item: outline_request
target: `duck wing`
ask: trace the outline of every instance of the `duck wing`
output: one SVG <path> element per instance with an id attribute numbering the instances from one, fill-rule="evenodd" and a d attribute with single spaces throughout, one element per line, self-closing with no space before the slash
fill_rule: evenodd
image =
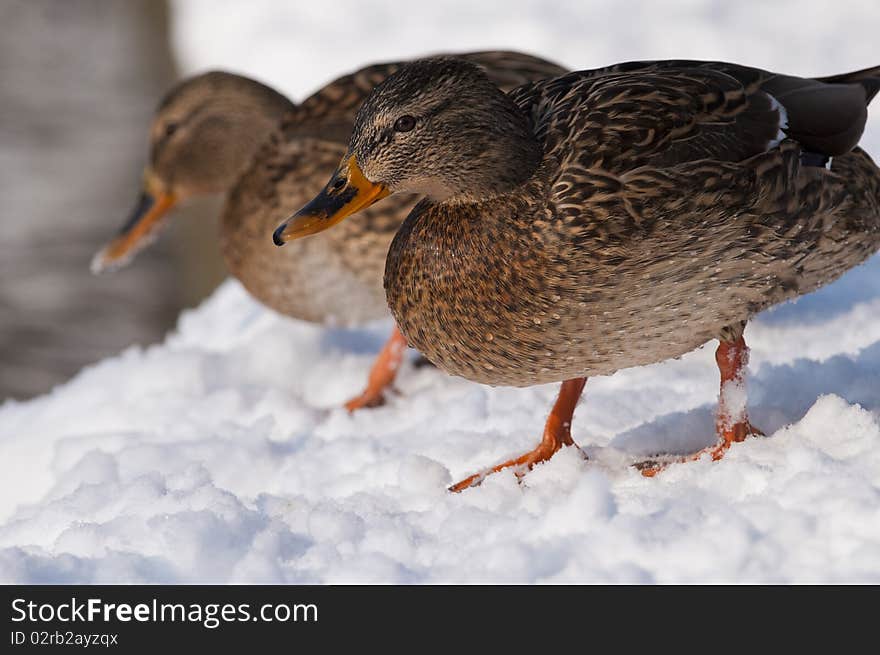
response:
<path id="1" fill-rule="evenodd" d="M 568 69 L 548 60 L 516 51 L 483 51 L 457 55 L 453 55 L 469 61 L 480 67 L 494 84 L 506 92 L 527 83 L 558 77 L 567 73 Z"/>
<path id="2" fill-rule="evenodd" d="M 666 61 L 662 62 L 633 62 L 591 71 L 582 71 L 515 89 L 511 95 L 533 118 L 536 134 L 545 142 L 545 153 L 557 154 L 561 165 L 572 163 L 617 174 L 643 166 L 665 167 L 705 159 L 723 162 L 738 162 L 776 147 L 785 137 L 797 141 L 806 150 L 829 156 L 840 155 L 854 148 L 863 132 L 867 114 L 866 107 L 878 79 L 865 70 L 863 80 L 852 79 L 852 74 L 819 80 L 785 76 L 747 67 L 717 62 Z"/>
<path id="3" fill-rule="evenodd" d="M 394 62 L 371 65 L 332 81 L 307 98 L 286 116 L 282 123 L 281 129 L 286 139 L 301 137 L 319 138 L 347 145 L 357 111 L 374 86 L 399 69 L 401 62 Z"/>

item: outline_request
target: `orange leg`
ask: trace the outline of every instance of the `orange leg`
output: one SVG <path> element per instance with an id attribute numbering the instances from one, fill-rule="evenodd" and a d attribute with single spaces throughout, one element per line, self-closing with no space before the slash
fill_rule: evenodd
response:
<path id="1" fill-rule="evenodd" d="M 345 403 L 345 408 L 350 412 L 366 407 L 375 407 L 384 403 L 383 392 L 394 380 L 405 353 L 407 346 L 406 340 L 395 325 L 394 330 L 377 357 L 370 371 L 366 388 L 361 394 Z"/>
<path id="2" fill-rule="evenodd" d="M 586 377 L 563 381 L 557 399 L 546 422 L 541 442 L 535 449 L 519 457 L 507 461 L 479 473 L 472 475 L 449 488 L 453 492 L 459 492 L 470 487 L 477 486 L 489 475 L 507 468 L 517 467 L 516 476 L 521 477 L 536 464 L 548 460 L 563 446 L 576 445 L 571 437 L 570 428 L 575 408 L 585 385 Z"/>
<path id="3" fill-rule="evenodd" d="M 744 377 L 749 357 L 749 350 L 742 336 L 733 341 L 721 341 L 716 352 L 716 361 L 719 368 L 721 379 L 719 401 L 716 423 L 716 431 L 719 439 L 717 444 L 687 457 L 679 461 L 693 461 L 701 458 L 705 453 L 709 453 L 714 461 L 720 460 L 733 443 L 744 441 L 748 436 L 764 434 L 751 425 L 748 418 L 745 402 Z M 648 463 L 636 465 L 646 477 L 652 477 L 665 468 L 666 464 Z"/>
<path id="4" fill-rule="evenodd" d="M 749 421 L 746 408 L 744 379 L 749 357 L 749 350 L 742 335 L 734 342 L 721 342 L 716 352 L 716 359 L 721 375 L 721 383 L 718 412 L 716 422 L 716 430 L 720 438 L 719 443 L 711 451 L 713 461 L 720 460 L 733 442 L 741 442 L 751 435 L 764 435 L 761 431 L 753 427 Z"/>

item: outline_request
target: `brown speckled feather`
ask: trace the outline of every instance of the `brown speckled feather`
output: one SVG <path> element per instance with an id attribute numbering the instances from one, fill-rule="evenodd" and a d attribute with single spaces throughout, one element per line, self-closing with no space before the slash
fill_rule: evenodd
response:
<path id="1" fill-rule="evenodd" d="M 395 238 L 388 257 L 384 284 L 392 312 L 410 343 L 446 371 L 483 383 L 522 386 L 600 374 L 682 355 L 715 337 L 735 335 L 754 313 L 832 281 L 880 249 L 880 172 L 867 154 L 857 147 L 874 78 L 838 77 L 836 86 L 725 64 L 694 62 L 647 62 L 569 74 L 515 90 L 510 97 L 529 118 L 544 155 L 540 165 L 523 184 L 509 192 L 477 202 L 420 202 Z M 805 149 L 834 157 L 830 170 L 801 162 Z"/>
<path id="2" fill-rule="evenodd" d="M 354 324 L 388 314 L 382 286 L 384 263 L 390 241 L 415 203 L 416 196 L 401 194 L 365 211 L 331 231 L 280 249 L 273 245 L 271 235 L 277 224 L 319 191 L 344 154 L 357 110 L 372 88 L 402 65 L 396 62 L 370 66 L 331 82 L 292 110 L 284 119 L 280 129 L 266 142 L 229 196 L 222 220 L 222 247 L 231 271 L 257 299 L 282 313 L 309 321 Z M 457 55 L 477 63 L 495 83 L 505 90 L 532 80 L 561 74 L 565 69 L 544 60 L 515 52 L 483 52 Z"/>

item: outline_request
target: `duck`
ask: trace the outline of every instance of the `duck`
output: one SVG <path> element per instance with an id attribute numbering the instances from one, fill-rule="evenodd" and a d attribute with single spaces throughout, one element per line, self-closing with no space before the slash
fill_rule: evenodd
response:
<path id="1" fill-rule="evenodd" d="M 371 65 L 333 80 L 299 104 L 259 81 L 225 71 L 212 71 L 185 79 L 169 91 L 157 107 L 149 133 L 149 160 L 136 206 L 118 234 L 92 258 L 93 273 L 118 270 L 155 239 L 175 206 L 193 197 L 227 194 L 219 222 L 221 252 L 229 271 L 255 299 L 282 315 L 313 323 L 356 326 L 388 315 L 382 283 L 385 256 L 394 235 L 417 200 L 415 194 L 401 194 L 378 207 L 368 209 L 341 230 L 278 252 L 270 239 L 279 212 L 292 212 L 318 191 L 345 153 L 357 109 L 374 86 L 401 67 L 403 61 Z M 532 80 L 557 76 L 566 70 L 545 59 L 513 51 L 486 51 L 456 54 L 476 66 L 506 91 Z M 364 391 L 344 404 L 349 411 L 382 404 L 385 390 L 391 385 L 406 350 L 406 342 L 396 327 L 374 363 Z"/>
<path id="2" fill-rule="evenodd" d="M 505 94 L 472 64 L 441 57 L 411 62 L 379 84 L 361 105 L 343 162 L 320 193 L 276 228 L 275 239 L 285 243 L 330 227 L 361 209 L 399 192 L 423 195 L 395 235 L 387 256 L 384 280 L 387 303 L 406 341 L 444 371 L 482 384 L 520 387 L 559 382 L 560 390 L 536 449 L 464 478 L 449 490 L 464 491 L 496 472 L 511 468 L 519 478 L 564 447 L 576 446 L 569 427 L 588 378 L 681 356 L 714 339 L 721 382 L 713 446 L 687 457 L 634 462 L 645 476 L 654 476 L 667 466 L 706 456 L 718 461 L 733 444 L 762 433 L 749 422 L 744 387 L 749 351 L 743 335 L 747 321 L 758 312 L 826 285 L 880 249 L 880 170 L 858 144 L 865 128 L 868 105 L 880 89 L 880 67 L 823 78 L 801 78 L 730 63 L 680 60 L 628 62 L 527 83 Z"/>

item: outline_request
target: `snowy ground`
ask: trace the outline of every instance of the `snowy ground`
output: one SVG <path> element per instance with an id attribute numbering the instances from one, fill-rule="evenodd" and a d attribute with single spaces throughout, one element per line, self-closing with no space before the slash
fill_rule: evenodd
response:
<path id="1" fill-rule="evenodd" d="M 425 368 L 403 367 L 396 396 L 384 407 L 348 416 L 338 405 L 358 389 L 389 324 L 351 331 L 319 328 L 278 317 L 249 299 L 236 282 L 228 282 L 200 309 L 186 313 L 166 343 L 145 349 L 136 347 L 86 370 L 44 398 L 0 405 L 0 581 L 5 582 L 880 582 L 880 259 L 876 258 L 820 292 L 762 315 L 746 331 L 752 347 L 752 417 L 770 436 L 736 446 L 723 461 L 677 465 L 651 481 L 620 465 L 623 454 L 696 449 L 710 439 L 717 381 L 711 345 L 680 359 L 589 381 L 572 430 L 593 460 L 585 462 L 569 448 L 516 484 L 512 474 L 493 475 L 482 487 L 454 496 L 443 491 L 448 482 L 534 445 L 556 388 L 490 389 Z M 874 33 L 880 13 L 877 3 L 774 3 L 684 2 L 677 5 L 628 1 L 547 9 L 539 2 L 506 3 L 503 18 L 493 21 L 471 2 L 441 9 L 369 10 L 359 2 L 278 7 L 187 1 L 176 11 L 178 51 L 188 70 L 225 66 L 260 76 L 298 97 L 332 74 L 366 61 L 437 50 L 503 46 L 534 50 L 581 68 L 633 58 L 679 56 L 731 59 L 797 73 L 832 73 L 878 63 Z M 880 126 L 875 117 L 864 144 L 880 153 Z"/>

